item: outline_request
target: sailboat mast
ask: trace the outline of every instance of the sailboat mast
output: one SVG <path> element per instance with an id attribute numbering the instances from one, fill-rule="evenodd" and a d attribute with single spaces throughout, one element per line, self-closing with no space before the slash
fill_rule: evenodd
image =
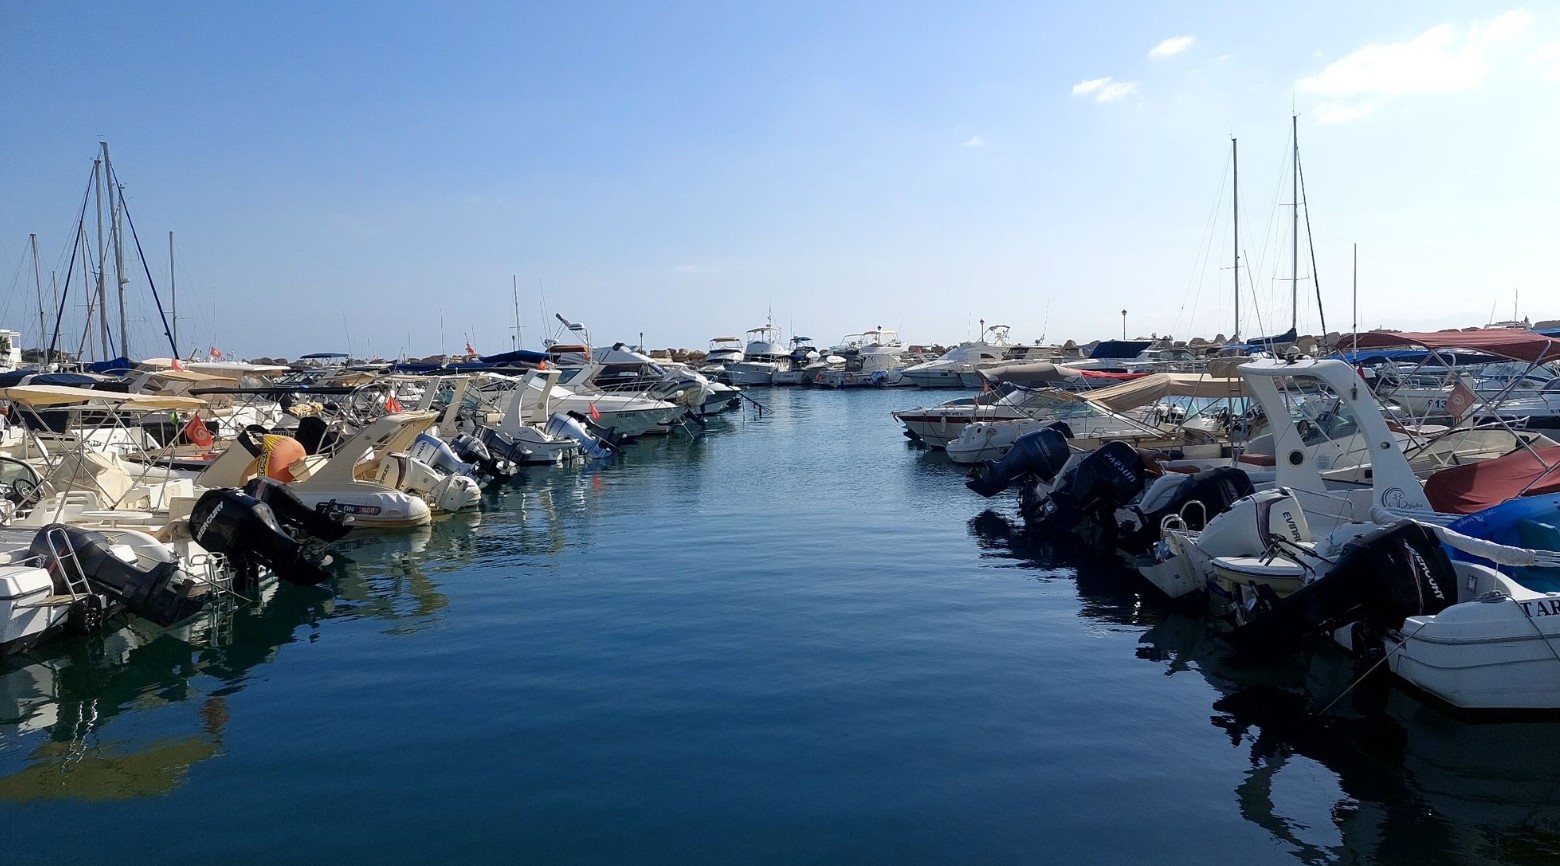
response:
<path id="1" fill-rule="evenodd" d="M 1357 352 L 1358 318 L 1357 287 L 1358 263 L 1358 246 L 1356 241 L 1353 245 L 1353 264 L 1352 287 L 1351 291 L 1353 308 L 1351 329 L 1353 334 L 1353 349 Z"/>
<path id="2" fill-rule="evenodd" d="M 179 355 L 177 349 L 178 343 L 178 315 L 174 260 L 174 232 L 170 230 L 168 235 L 169 249 L 169 274 L 170 300 L 172 320 L 171 325 L 171 336 L 175 357 Z"/>
<path id="3" fill-rule="evenodd" d="M 1300 201 L 1299 192 L 1297 121 L 1297 114 L 1292 114 L 1292 263 L 1291 278 L 1292 314 L 1291 328 L 1298 334 L 1298 234 Z"/>
<path id="4" fill-rule="evenodd" d="M 104 213 L 103 208 L 104 188 L 103 165 L 101 159 L 94 159 L 94 175 L 96 186 L 97 232 L 98 238 L 97 287 L 97 306 L 100 329 L 100 359 L 106 359 L 110 336 L 110 329 L 106 314 L 107 304 L 107 296 L 105 280 L 106 273 L 106 246 L 104 238 Z M 91 304 L 89 304 L 88 332 L 90 333 Z"/>
<path id="5" fill-rule="evenodd" d="M 122 194 L 112 170 L 108 146 L 105 140 L 101 143 L 103 151 L 104 171 L 108 185 L 109 195 L 111 236 L 113 241 L 120 333 L 119 354 L 128 357 L 129 351 L 128 342 L 127 313 L 125 307 L 125 286 L 127 281 L 124 275 L 123 232 L 123 222 L 121 198 Z M 108 308 L 104 307 L 105 321 Z"/>
<path id="6" fill-rule="evenodd" d="M 518 344 L 521 334 L 521 326 L 520 309 L 518 301 L 518 282 L 517 275 L 512 275 L 512 295 L 513 309 L 515 320 L 513 342 L 513 347 L 518 350 Z"/>
<path id="7" fill-rule="evenodd" d="M 1237 139 L 1232 136 L 1232 221 L 1234 237 L 1233 269 L 1234 277 L 1234 333 L 1231 342 L 1239 338 L 1240 328 L 1239 242 L 1238 176 L 1238 156 Z"/>
<path id="8" fill-rule="evenodd" d="M 36 234 L 32 232 L 29 236 L 35 276 L 35 289 L 38 301 L 40 325 L 40 333 L 39 337 L 40 347 L 45 345 L 47 327 L 44 297 L 41 286 L 41 274 Z M 44 365 L 48 362 L 45 358 Z"/>

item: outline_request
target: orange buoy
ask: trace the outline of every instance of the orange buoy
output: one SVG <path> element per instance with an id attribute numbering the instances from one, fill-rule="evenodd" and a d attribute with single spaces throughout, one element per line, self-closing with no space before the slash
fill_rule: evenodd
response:
<path id="1" fill-rule="evenodd" d="M 249 463 L 243 476 L 262 475 L 284 482 L 289 482 L 295 480 L 290 468 L 296 461 L 306 456 L 306 452 L 302 444 L 292 437 L 273 434 L 267 434 L 262 437 L 260 455 Z"/>

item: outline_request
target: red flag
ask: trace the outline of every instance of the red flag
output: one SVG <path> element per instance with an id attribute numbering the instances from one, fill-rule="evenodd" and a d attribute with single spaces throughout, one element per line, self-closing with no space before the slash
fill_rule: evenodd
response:
<path id="1" fill-rule="evenodd" d="M 385 400 L 384 407 L 387 413 L 392 414 L 400 413 L 404 410 L 396 398 L 394 393 L 390 393 Z"/>
<path id="2" fill-rule="evenodd" d="M 588 408 L 589 414 L 593 420 L 600 420 L 601 416 L 594 402 L 590 403 Z"/>
<path id="3" fill-rule="evenodd" d="M 466 343 L 466 349 L 468 356 L 475 356 L 478 354 L 473 347 L 469 340 Z"/>
<path id="4" fill-rule="evenodd" d="M 210 346 L 208 355 L 212 359 L 220 359 L 223 357 L 223 353 L 214 346 Z"/>
<path id="5" fill-rule="evenodd" d="M 182 371 L 185 369 L 179 359 L 176 356 L 172 361 L 171 365 L 173 370 Z"/>
<path id="6" fill-rule="evenodd" d="M 209 448 L 213 443 L 213 438 L 205 422 L 197 416 L 192 416 L 183 429 L 182 434 L 187 441 L 202 448 Z"/>

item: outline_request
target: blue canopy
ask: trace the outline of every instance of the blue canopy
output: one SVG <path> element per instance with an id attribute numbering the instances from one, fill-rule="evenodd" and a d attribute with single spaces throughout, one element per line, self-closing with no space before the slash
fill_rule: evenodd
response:
<path id="1" fill-rule="evenodd" d="M 1107 340 L 1100 342 L 1091 353 L 1089 358 L 1102 360 L 1123 359 L 1133 359 L 1152 345 L 1152 341 Z"/>

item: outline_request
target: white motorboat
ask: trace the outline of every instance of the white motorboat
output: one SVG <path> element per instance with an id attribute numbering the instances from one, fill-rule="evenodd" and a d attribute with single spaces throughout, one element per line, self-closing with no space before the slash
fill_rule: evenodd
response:
<path id="1" fill-rule="evenodd" d="M 803 385 L 811 381 L 812 374 L 818 371 L 813 367 L 821 359 L 821 354 L 813 344 L 811 338 L 794 335 L 791 339 L 790 364 L 789 369 L 775 372 L 771 380 L 772 385 Z"/>
<path id="2" fill-rule="evenodd" d="M 743 361 L 743 342 L 740 338 L 732 336 L 718 336 L 710 340 L 704 363 L 697 372 L 713 379 L 725 378 L 727 364 Z"/>
<path id="3" fill-rule="evenodd" d="M 614 429 L 618 435 L 628 437 L 665 432 L 687 409 L 666 401 L 635 394 L 603 393 L 578 393 L 560 383 L 552 387 L 547 395 L 554 412 L 575 413 L 592 418 L 600 426 Z M 541 402 L 544 396 L 542 385 L 534 379 L 517 391 L 517 398 L 527 401 L 527 405 Z"/>
<path id="4" fill-rule="evenodd" d="M 774 374 L 790 370 L 792 366 L 791 354 L 782 341 L 780 329 L 770 321 L 766 325 L 746 331 L 747 341 L 741 361 L 731 361 L 724 364 L 727 379 L 733 386 L 767 386 L 772 384 Z"/>
<path id="5" fill-rule="evenodd" d="M 983 330 L 980 340 L 964 342 L 936 359 L 904 368 L 902 375 L 913 385 L 923 388 L 965 388 L 965 376 L 985 367 L 993 366 L 1007 360 L 1011 344 L 1008 338 L 1009 325 L 993 325 Z"/>
<path id="6" fill-rule="evenodd" d="M 832 365 L 815 373 L 811 384 L 828 388 L 871 387 L 887 387 L 911 384 L 902 377 L 902 371 L 908 364 L 906 358 L 908 352 L 895 331 L 878 327 L 856 335 L 847 335 L 840 344 L 830 349 L 829 355 L 845 358 L 842 368 L 835 369 Z"/>

